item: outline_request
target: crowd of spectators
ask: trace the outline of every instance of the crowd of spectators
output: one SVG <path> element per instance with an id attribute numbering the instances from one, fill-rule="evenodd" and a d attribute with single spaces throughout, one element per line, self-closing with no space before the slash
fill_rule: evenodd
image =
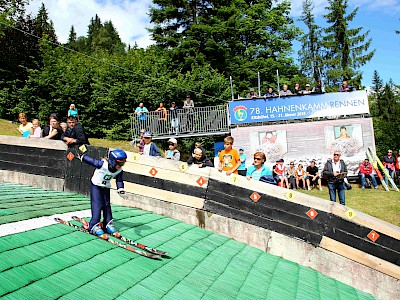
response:
<path id="1" fill-rule="evenodd" d="M 265 98 L 281 97 L 294 96 L 314 94 L 319 94 L 326 93 L 320 79 L 315 86 L 311 90 L 311 86 L 308 82 L 303 89 L 300 84 L 301 83 L 296 82 L 292 91 L 287 84 L 283 84 L 282 90 L 275 92 L 272 86 L 269 86 L 267 92 L 259 96 L 254 90 L 254 88 L 250 88 L 249 92 L 246 97 L 246 99 Z M 356 89 L 348 84 L 347 80 L 344 80 L 340 86 L 337 92 L 351 92 Z"/>
<path id="2" fill-rule="evenodd" d="M 17 128 L 22 137 L 40 139 L 63 140 L 68 146 L 89 144 L 87 136 L 82 126 L 78 121 L 78 110 L 76 109 L 74 104 L 71 104 L 65 121 L 60 123 L 57 115 L 53 113 L 49 116 L 47 124 L 42 127 L 38 119 L 33 119 L 32 122 L 28 122 L 28 118 L 25 113 L 21 113 L 17 116 L 20 123 L 19 127 Z"/>

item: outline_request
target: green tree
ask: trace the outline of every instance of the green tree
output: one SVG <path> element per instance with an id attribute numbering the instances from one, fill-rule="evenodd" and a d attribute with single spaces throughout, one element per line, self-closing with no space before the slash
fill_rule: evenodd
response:
<path id="1" fill-rule="evenodd" d="M 103 26 L 99 29 L 98 33 L 93 37 L 92 42 L 92 49 L 96 51 L 101 50 L 107 51 L 109 53 L 114 53 L 116 52 L 121 53 L 124 51 L 125 45 L 121 40 L 118 33 L 114 27 L 111 21 L 106 21 Z"/>
<path id="2" fill-rule="evenodd" d="M 47 36 L 50 41 L 54 43 L 57 43 L 57 38 L 52 20 L 49 19 L 47 10 L 46 9 L 44 3 L 42 3 L 42 4 L 35 19 L 35 35 L 39 37 L 40 38 L 44 36 Z"/>
<path id="3" fill-rule="evenodd" d="M 355 86 L 361 86 L 361 73 L 358 69 L 371 60 L 376 50 L 368 51 L 371 43 L 371 38 L 368 39 L 369 31 L 362 33 L 362 27 L 354 28 L 350 28 L 350 24 L 353 20 L 357 13 L 358 8 L 347 14 L 348 4 L 348 0 L 328 0 L 329 5 L 325 8 L 329 11 L 325 16 L 327 23 L 331 25 L 325 29 L 326 36 L 324 36 L 323 45 L 326 50 L 325 57 L 325 65 L 327 69 L 327 77 L 329 85 L 337 85 L 343 80 L 349 80 Z"/>
<path id="4" fill-rule="evenodd" d="M 273 5 L 271 0 L 243 1 L 244 0 L 224 1 L 185 0 L 178 2 L 174 1 L 157 0 L 153 1 L 157 6 L 150 9 L 150 17 L 154 27 L 150 29 L 151 35 L 156 44 L 167 52 L 171 61 L 170 68 L 172 72 L 186 72 L 196 65 L 207 63 L 227 77 L 232 76 L 241 91 L 257 84 L 257 71 L 264 75 L 265 82 L 274 83 L 277 69 L 284 75 L 290 77 L 298 72 L 290 56 L 292 49 L 292 41 L 299 32 L 298 28 L 294 26 L 293 21 L 289 16 L 290 10 L 290 2 L 284 1 Z"/>
<path id="5" fill-rule="evenodd" d="M 299 57 L 300 65 L 301 72 L 310 78 L 313 78 L 316 83 L 321 77 L 322 70 L 324 70 L 323 56 L 322 41 L 322 29 L 315 22 L 315 18 L 313 13 L 314 5 L 312 0 L 305 0 L 302 5 L 303 9 L 300 19 L 307 27 L 308 31 L 301 36 L 300 41 L 302 44 L 302 46 L 298 53 Z"/>

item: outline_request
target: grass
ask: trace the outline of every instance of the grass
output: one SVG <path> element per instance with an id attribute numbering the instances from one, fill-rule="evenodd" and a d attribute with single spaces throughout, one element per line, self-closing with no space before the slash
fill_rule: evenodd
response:
<path id="1" fill-rule="evenodd" d="M 381 186 L 378 190 L 368 189 L 363 190 L 353 183 L 352 185 L 352 189 L 346 192 L 346 205 L 354 209 L 396 225 L 400 227 L 400 193 L 395 191 L 386 192 Z M 91 145 L 96 146 L 110 148 L 120 148 L 127 151 L 137 151 L 137 149 L 130 145 L 128 141 L 115 141 L 103 139 L 98 139 L 90 138 Z M 5 120 L 0 119 L 0 135 L 21 136 L 17 130 L 18 124 Z M 325 185 L 322 192 L 316 189 L 309 191 L 302 191 L 302 192 L 325 199 L 329 201 L 329 195 L 327 187 Z"/>

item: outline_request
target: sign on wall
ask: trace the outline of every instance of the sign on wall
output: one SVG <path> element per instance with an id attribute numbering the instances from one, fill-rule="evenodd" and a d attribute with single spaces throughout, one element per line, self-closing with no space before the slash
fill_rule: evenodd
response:
<path id="1" fill-rule="evenodd" d="M 361 114 L 369 114 L 369 108 L 367 95 L 366 91 L 356 91 L 349 93 L 335 93 L 317 94 L 277 98 L 263 98 L 242 100 L 238 100 L 229 102 L 229 110 L 231 118 L 231 124 L 238 124 L 275 121 L 320 117 Z"/>
<path id="2" fill-rule="evenodd" d="M 266 165 L 270 166 L 274 165 L 277 160 L 283 158 L 288 165 L 290 161 L 295 162 L 296 166 L 301 163 L 306 168 L 312 160 L 316 161 L 321 171 L 328 158 L 332 158 L 334 150 L 342 153 L 342 158 L 347 164 L 349 171 L 349 175 L 357 175 L 360 163 L 365 159 L 365 152 L 367 148 L 371 146 L 375 149 L 373 127 L 371 118 L 355 118 L 353 119 L 344 119 L 299 123 L 270 125 L 266 126 L 243 127 L 239 127 L 232 130 L 232 135 L 235 139 L 234 148 L 244 147 L 247 158 L 246 164 L 249 166 L 253 163 L 252 159 L 254 153 L 260 151 L 264 153 L 267 159 Z"/>

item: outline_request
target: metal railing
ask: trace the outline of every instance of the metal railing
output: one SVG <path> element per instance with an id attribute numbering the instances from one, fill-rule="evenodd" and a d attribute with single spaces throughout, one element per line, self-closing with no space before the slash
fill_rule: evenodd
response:
<path id="1" fill-rule="evenodd" d="M 217 106 L 195 107 L 191 110 L 183 109 L 177 109 L 175 114 L 170 111 L 168 107 L 166 110 L 166 117 L 163 111 L 154 111 L 148 112 L 141 116 L 134 113 L 130 114 L 131 124 L 131 132 L 133 140 L 137 140 L 140 135 L 140 130 L 143 129 L 152 133 L 153 135 L 153 139 L 164 139 L 172 136 L 179 137 L 213 135 L 228 133 L 229 131 L 228 113 L 227 106 L 223 105 L 219 105 Z"/>

